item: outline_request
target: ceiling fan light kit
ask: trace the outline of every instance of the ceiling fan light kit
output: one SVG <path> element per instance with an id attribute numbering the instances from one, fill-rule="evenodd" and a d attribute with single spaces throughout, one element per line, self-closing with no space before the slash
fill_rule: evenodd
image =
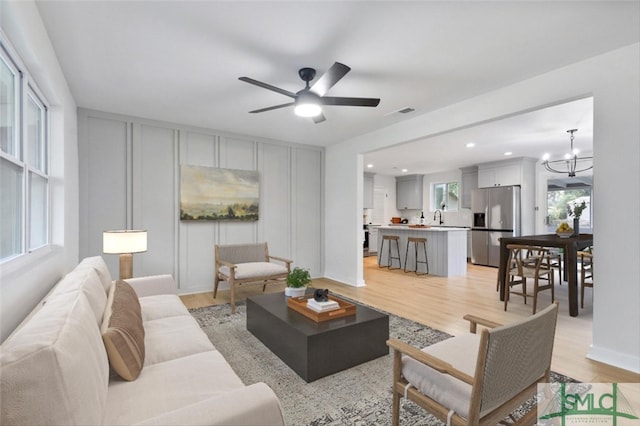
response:
<path id="1" fill-rule="evenodd" d="M 299 76 L 305 83 L 305 88 L 295 93 L 271 85 L 248 77 L 239 77 L 239 80 L 279 93 L 294 99 L 294 102 L 282 104 L 250 111 L 250 113 L 259 113 L 294 105 L 294 111 L 296 115 L 304 117 L 312 117 L 315 124 L 325 121 L 325 117 L 322 113 L 322 105 L 347 106 L 355 106 L 376 107 L 379 103 L 381 99 L 373 98 L 331 97 L 324 96 L 328 91 L 332 87 L 350 71 L 350 67 L 336 61 L 311 87 L 308 83 L 315 78 L 316 70 L 308 67 L 302 68 L 298 71 Z"/>
<path id="2" fill-rule="evenodd" d="M 302 117 L 316 117 L 322 113 L 320 97 L 314 93 L 305 89 L 299 93 L 295 101 L 295 105 L 294 110 L 295 114 Z"/>
<path id="3" fill-rule="evenodd" d="M 574 149 L 574 134 L 578 129 L 571 129 L 566 132 L 570 134 L 570 154 L 565 155 L 564 159 L 560 160 L 549 161 L 549 157 L 546 153 L 543 164 L 546 170 L 555 173 L 568 174 L 569 177 L 575 177 L 577 173 L 583 172 L 593 168 L 593 164 L 581 166 L 578 165 L 587 162 L 592 162 L 592 157 L 578 157 L 578 150 Z"/>

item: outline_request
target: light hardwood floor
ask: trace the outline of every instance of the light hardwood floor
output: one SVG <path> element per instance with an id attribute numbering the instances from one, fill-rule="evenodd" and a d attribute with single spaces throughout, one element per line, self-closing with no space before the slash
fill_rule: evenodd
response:
<path id="1" fill-rule="evenodd" d="M 378 268 L 375 255 L 364 258 L 364 269 L 365 287 L 353 287 L 323 278 L 313 280 L 312 287 L 327 288 L 333 293 L 350 297 L 360 302 L 446 332 L 455 335 L 468 332 L 468 323 L 461 318 L 468 313 L 475 314 L 500 323 L 506 323 L 531 315 L 531 299 L 525 306 L 521 297 L 512 296 L 506 313 L 496 291 L 497 269 L 468 264 L 467 275 L 462 277 L 417 276 L 412 273 L 405 273 L 401 270 L 390 271 L 385 268 Z M 552 364 L 553 370 L 583 382 L 624 383 L 640 383 L 640 375 L 587 359 L 587 355 L 592 341 L 592 289 L 586 289 L 585 308 L 581 309 L 578 317 L 570 317 L 568 311 L 566 283 L 558 286 L 556 278 L 555 294 L 560 306 Z M 228 291 L 219 291 L 217 299 L 213 299 L 212 292 L 182 296 L 183 301 L 188 308 L 228 303 Z M 248 286 L 238 291 L 237 300 L 243 300 L 247 295 L 260 294 L 261 286 Z M 551 303 L 550 291 L 546 291 L 539 294 L 538 305 L 539 309 Z M 639 406 L 640 396 L 633 390 L 633 395 L 624 394 Z M 274 285 L 266 291 L 283 291 L 284 286 Z M 638 328 L 630 326 L 629 333 Z"/>

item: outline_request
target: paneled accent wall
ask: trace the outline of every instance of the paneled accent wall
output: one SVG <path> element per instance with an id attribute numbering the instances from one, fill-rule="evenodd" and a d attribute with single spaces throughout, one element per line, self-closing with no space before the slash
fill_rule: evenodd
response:
<path id="1" fill-rule="evenodd" d="M 212 290 L 214 244 L 223 244 L 268 241 L 270 254 L 292 258 L 295 265 L 310 269 L 312 277 L 323 276 L 323 249 L 322 230 L 324 149 L 320 148 L 228 134 L 222 132 L 81 109 L 78 112 L 80 180 L 80 257 L 103 255 L 114 277 L 118 274 L 118 256 L 102 254 L 102 231 L 109 229 L 146 229 L 148 233 L 148 252 L 134 255 L 134 276 L 169 273 L 177 279 L 181 294 Z M 193 165 L 258 171 L 260 175 L 260 218 L 257 222 L 179 221 L 180 165 Z"/>

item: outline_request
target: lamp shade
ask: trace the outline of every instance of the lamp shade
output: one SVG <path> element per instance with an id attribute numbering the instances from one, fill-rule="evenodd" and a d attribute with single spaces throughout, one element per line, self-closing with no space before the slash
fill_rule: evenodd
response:
<path id="1" fill-rule="evenodd" d="M 138 253 L 147 251 L 147 230 L 112 230 L 112 231 L 103 231 L 103 253 L 108 254 Z"/>

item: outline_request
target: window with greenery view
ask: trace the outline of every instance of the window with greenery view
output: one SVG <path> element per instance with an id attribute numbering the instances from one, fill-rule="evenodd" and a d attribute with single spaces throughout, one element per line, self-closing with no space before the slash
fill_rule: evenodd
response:
<path id="1" fill-rule="evenodd" d="M 553 189 L 549 188 L 547 194 L 547 224 L 549 232 L 555 232 L 555 230 L 561 222 L 566 222 L 572 227 L 574 217 L 570 215 L 570 211 L 569 206 L 572 210 L 575 205 L 580 204 L 584 201 L 586 205 L 586 209 L 582 213 L 579 221 L 580 229 L 591 229 L 592 225 L 591 221 L 592 215 L 591 203 L 592 193 L 592 187 L 586 186 L 558 189 Z"/>
<path id="2" fill-rule="evenodd" d="M 457 211 L 459 206 L 459 186 L 457 182 L 451 182 L 449 183 L 439 183 L 433 185 L 433 197 L 432 210 L 441 209 L 439 210 Z"/>

